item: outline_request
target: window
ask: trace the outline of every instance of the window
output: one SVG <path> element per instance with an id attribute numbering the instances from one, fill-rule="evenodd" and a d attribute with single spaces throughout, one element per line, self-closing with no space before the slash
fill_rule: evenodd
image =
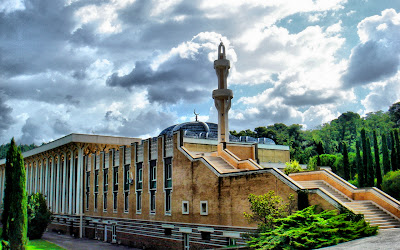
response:
<path id="1" fill-rule="evenodd" d="M 164 159 L 164 183 L 165 203 L 165 214 L 170 215 L 171 213 L 171 203 L 172 183 L 172 158 L 170 157 Z"/>
<path id="2" fill-rule="evenodd" d="M 130 183 L 130 175 L 129 177 L 130 170 L 129 172 L 130 168 L 130 165 L 128 164 L 124 166 L 124 189 L 125 191 L 129 191 Z"/>
<path id="3" fill-rule="evenodd" d="M 172 229 L 170 228 L 164 228 L 164 234 L 167 236 L 171 236 L 172 234 Z"/>
<path id="4" fill-rule="evenodd" d="M 107 200 L 108 184 L 108 169 L 103 169 L 103 209 L 106 213 L 107 209 Z"/>
<path id="5" fill-rule="evenodd" d="M 94 210 L 96 213 L 97 209 L 97 205 L 98 197 L 98 193 L 94 193 Z"/>
<path id="6" fill-rule="evenodd" d="M 137 163 L 136 168 L 136 189 L 138 190 L 142 190 L 143 182 L 143 172 L 142 163 Z"/>
<path id="7" fill-rule="evenodd" d="M 211 240 L 211 234 L 212 233 L 203 231 L 202 230 L 201 235 L 202 240 L 209 240 L 207 241 Z"/>
<path id="8" fill-rule="evenodd" d="M 165 192 L 165 211 L 167 214 L 171 214 L 171 191 L 170 189 L 166 189 Z"/>
<path id="9" fill-rule="evenodd" d="M 113 173 L 113 191 L 117 191 L 118 189 L 118 166 L 116 166 L 115 168 L 114 166 Z"/>
<path id="10" fill-rule="evenodd" d="M 156 211 L 156 198 L 155 194 L 156 192 L 155 190 L 151 190 L 150 193 L 150 213 L 155 213 Z"/>
<path id="11" fill-rule="evenodd" d="M 104 169 L 103 178 L 104 176 L 103 183 L 103 188 L 104 192 L 107 192 L 108 190 L 108 169 Z"/>
<path id="12" fill-rule="evenodd" d="M 136 164 L 136 204 L 136 211 L 138 214 L 141 213 L 142 205 L 142 197 L 143 179 L 143 166 L 142 162 Z"/>
<path id="13" fill-rule="evenodd" d="M 99 170 L 95 170 L 94 182 L 94 186 L 95 186 L 94 192 L 97 193 L 99 189 L 98 176 L 99 178 Z"/>
<path id="14" fill-rule="evenodd" d="M 129 192 L 130 191 L 124 193 L 124 211 L 127 212 L 129 211 Z"/>
<path id="15" fill-rule="evenodd" d="M 142 196 L 141 194 L 143 193 L 141 191 L 137 191 L 136 203 L 136 207 L 137 213 L 140 213 L 142 208 L 142 202 L 141 204 Z"/>
<path id="16" fill-rule="evenodd" d="M 103 196 L 103 209 L 105 213 L 107 210 L 107 193 L 104 193 Z"/>
<path id="17" fill-rule="evenodd" d="M 117 212 L 117 199 L 118 195 L 117 197 L 118 192 L 114 192 L 113 195 L 113 208 L 114 212 Z"/>
<path id="18" fill-rule="evenodd" d="M 86 172 L 86 205 L 85 203 L 86 207 L 87 212 L 89 209 L 89 202 L 90 186 L 90 172 Z"/>
<path id="19" fill-rule="evenodd" d="M 182 201 L 182 214 L 189 214 L 189 201 Z"/>
<path id="20" fill-rule="evenodd" d="M 157 179 L 157 173 L 156 160 L 151 160 L 149 166 L 150 164 L 149 171 L 149 182 L 150 188 L 149 186 L 150 192 L 150 213 L 153 214 L 156 212 L 156 198 L 155 193 L 156 195 Z"/>
<path id="21" fill-rule="evenodd" d="M 200 201 L 200 215 L 208 215 L 208 202 L 206 201 Z"/>

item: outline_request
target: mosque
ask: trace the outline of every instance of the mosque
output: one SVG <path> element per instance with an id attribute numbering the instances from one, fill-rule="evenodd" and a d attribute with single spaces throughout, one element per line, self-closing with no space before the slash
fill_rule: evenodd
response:
<path id="1" fill-rule="evenodd" d="M 312 171 L 286 175 L 280 169 L 290 158 L 289 147 L 276 144 L 268 138 L 235 137 L 229 134 L 228 115 L 233 94 L 226 84 L 231 63 L 226 58 L 224 44 L 218 46 L 218 57 L 214 64 L 218 80 L 218 87 L 212 94 L 218 113 L 218 124 L 198 121 L 197 117 L 194 121 L 171 126 L 163 130 L 158 137 L 146 139 L 82 134 L 71 134 L 24 153 L 27 176 L 26 186 L 29 194 L 40 192 L 44 194 L 54 218 L 48 229 L 62 233 L 141 248 L 164 249 L 205 249 L 244 245 L 243 235 L 256 229 L 257 225 L 246 220 L 242 212 L 250 212 L 248 194 L 264 194 L 271 190 L 285 199 L 292 193 L 296 201 L 295 208 L 302 208 L 302 204 L 317 205 L 322 209 L 347 209 L 364 214 L 371 224 L 378 225 L 383 229 L 399 227 L 400 203 L 377 188 L 357 188 L 328 170 Z M 5 160 L 0 160 L 0 201 L 4 199 Z"/>

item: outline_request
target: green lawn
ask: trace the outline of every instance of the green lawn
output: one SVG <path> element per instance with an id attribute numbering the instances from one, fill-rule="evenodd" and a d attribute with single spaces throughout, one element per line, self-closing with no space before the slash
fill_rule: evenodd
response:
<path id="1" fill-rule="evenodd" d="M 62 250 L 65 248 L 60 247 L 57 245 L 53 243 L 40 239 L 36 239 L 38 240 L 30 240 L 26 248 L 27 249 L 35 250 L 36 249 L 51 249 L 58 250 Z M 1 237 L 2 232 L 2 228 L 0 228 L 0 235 Z M 1 244 L 0 245 L 0 250 L 2 249 Z M 0 236 L 0 241 L 0 243 L 2 239 Z"/>

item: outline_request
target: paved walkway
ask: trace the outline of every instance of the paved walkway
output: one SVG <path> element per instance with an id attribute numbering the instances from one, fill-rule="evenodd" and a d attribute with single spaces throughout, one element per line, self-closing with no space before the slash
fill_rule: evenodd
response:
<path id="1" fill-rule="evenodd" d="M 372 236 L 355 240 L 349 242 L 338 244 L 338 245 L 320 249 L 333 250 L 384 250 L 389 249 L 391 250 L 400 249 L 400 229 L 394 229 L 392 230 L 381 230 L 376 236 Z"/>
<path id="2" fill-rule="evenodd" d="M 80 239 L 81 238 L 75 238 L 68 235 L 59 234 L 51 232 L 45 232 L 42 238 L 43 239 L 56 244 L 66 249 L 81 250 L 96 250 L 100 249 L 105 250 L 117 250 L 134 249 L 139 250 L 135 248 L 130 248 L 126 246 L 117 245 L 91 239 L 84 238 Z"/>

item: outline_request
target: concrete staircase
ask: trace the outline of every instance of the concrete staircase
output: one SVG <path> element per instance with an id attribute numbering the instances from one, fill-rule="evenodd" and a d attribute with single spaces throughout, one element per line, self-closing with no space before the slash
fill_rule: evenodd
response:
<path id="1" fill-rule="evenodd" d="M 217 156 L 205 155 L 204 158 L 216 169 L 221 173 L 227 173 L 236 172 L 243 171 L 234 167 L 229 163 L 222 158 L 223 157 Z"/>
<path id="2" fill-rule="evenodd" d="M 367 200 L 359 201 L 355 201 L 351 199 L 338 190 L 322 180 L 312 180 L 310 181 L 297 181 L 298 184 L 307 189 L 319 188 L 324 190 L 332 196 L 339 200 L 346 206 L 352 210 L 356 213 L 363 214 L 365 219 L 370 222 L 371 225 L 375 226 L 379 226 L 380 229 L 389 229 L 400 228 L 400 221 L 393 215 L 372 201 Z"/>

